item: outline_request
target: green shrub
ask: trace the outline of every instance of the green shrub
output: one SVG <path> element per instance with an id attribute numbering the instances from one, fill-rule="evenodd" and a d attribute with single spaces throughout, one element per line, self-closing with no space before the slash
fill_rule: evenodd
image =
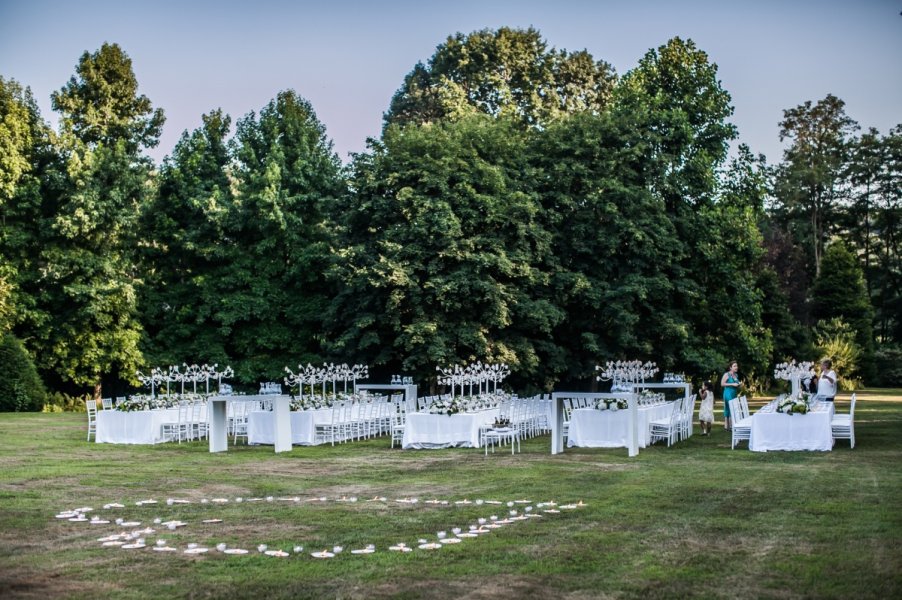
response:
<path id="1" fill-rule="evenodd" d="M 822 354 L 822 358 L 828 358 L 832 360 L 832 367 L 837 373 L 839 389 L 846 391 L 852 391 L 861 387 L 859 368 L 859 363 L 862 353 L 861 349 L 856 342 L 856 334 L 848 324 L 838 318 L 834 318 L 828 321 L 818 321 L 816 332 L 818 349 Z"/>
<path id="2" fill-rule="evenodd" d="M 5 334 L 0 340 L 0 412 L 18 412 L 39 411 L 42 407 L 47 394 L 33 362 L 20 341 L 9 334 Z"/>
<path id="3" fill-rule="evenodd" d="M 60 412 L 85 412 L 86 408 L 85 401 L 91 399 L 91 395 L 87 394 L 77 396 L 73 396 L 60 392 L 54 392 L 48 395 L 41 412 L 53 413 Z"/>

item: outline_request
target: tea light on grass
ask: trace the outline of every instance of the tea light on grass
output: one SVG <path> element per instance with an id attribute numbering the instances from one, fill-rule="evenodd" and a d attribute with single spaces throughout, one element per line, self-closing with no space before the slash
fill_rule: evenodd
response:
<path id="1" fill-rule="evenodd" d="M 400 542 L 394 546 L 390 546 L 389 549 L 390 551 L 409 552 L 413 550 L 402 542 Z"/>
<path id="2" fill-rule="evenodd" d="M 259 544 L 257 548 L 258 552 L 263 553 L 267 550 L 268 546 L 265 544 Z"/>
<path id="3" fill-rule="evenodd" d="M 304 547 L 299 545 L 295 545 L 293 548 L 294 553 L 296 554 L 300 554 L 304 549 Z"/>

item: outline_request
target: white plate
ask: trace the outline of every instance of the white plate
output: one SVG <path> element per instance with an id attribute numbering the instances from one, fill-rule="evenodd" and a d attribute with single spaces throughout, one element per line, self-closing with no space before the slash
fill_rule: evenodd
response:
<path id="1" fill-rule="evenodd" d="M 442 546 L 441 544 L 432 542 L 434 543 L 429 543 L 421 544 L 417 547 L 420 549 L 427 550 L 433 550 L 441 548 Z"/>
<path id="2" fill-rule="evenodd" d="M 70 519 L 78 516 L 78 513 L 70 512 L 65 512 L 55 515 L 55 518 L 60 519 Z"/>
<path id="3" fill-rule="evenodd" d="M 112 541 L 107 541 L 102 544 L 104 547 L 121 546 L 125 544 L 125 542 L 124 541 L 114 540 L 110 540 Z"/>
<path id="4" fill-rule="evenodd" d="M 146 544 L 135 543 L 133 544 L 125 544 L 120 547 L 123 549 L 138 549 L 145 548 Z"/>
<path id="5" fill-rule="evenodd" d="M 559 514 L 560 512 L 560 510 L 554 509 L 547 509 L 543 511 L 544 513 L 553 514 Z"/>
<path id="6" fill-rule="evenodd" d="M 202 521 L 202 523 L 207 524 L 212 524 L 221 523 L 224 521 L 221 519 L 207 519 Z"/>
<path id="7" fill-rule="evenodd" d="M 388 548 L 390 551 L 411 552 L 413 548 L 406 546 L 392 546 Z"/>
<path id="8" fill-rule="evenodd" d="M 466 532 L 462 532 L 458 534 L 457 533 L 457 537 L 462 538 L 473 538 L 478 537 L 478 534 L 474 533 Z"/>
<path id="9" fill-rule="evenodd" d="M 196 548 L 190 548 L 185 550 L 184 553 L 187 554 L 201 554 L 206 553 L 210 550 L 208 548 L 198 547 Z"/>
<path id="10" fill-rule="evenodd" d="M 440 543 L 444 545 L 445 544 L 452 544 L 461 543 L 461 539 L 454 537 L 456 538 L 447 538 L 440 540 Z"/>
<path id="11" fill-rule="evenodd" d="M 335 556 L 334 553 L 324 551 L 322 552 L 317 552 L 311 553 L 311 556 L 315 558 L 323 559 L 327 558 L 331 558 Z"/>
<path id="12" fill-rule="evenodd" d="M 279 550 L 268 550 L 264 552 L 265 555 L 275 557 L 280 557 L 284 558 L 289 556 L 289 553 Z"/>
<path id="13" fill-rule="evenodd" d="M 173 552 L 177 551 L 177 549 L 173 547 L 165 546 L 155 546 L 152 550 L 159 552 Z"/>
<path id="14" fill-rule="evenodd" d="M 75 517 L 67 519 L 71 522 L 88 522 L 89 520 L 83 516 L 78 516 L 80 517 Z"/>
<path id="15" fill-rule="evenodd" d="M 362 549 L 359 549 L 351 550 L 351 553 L 356 555 L 365 554 L 370 554 L 375 552 L 375 550 L 371 548 L 366 548 Z"/>
<path id="16" fill-rule="evenodd" d="M 241 555 L 248 554 L 249 551 L 245 549 L 235 548 L 231 548 L 223 551 L 224 554 L 235 555 Z"/>
<path id="17" fill-rule="evenodd" d="M 108 520 L 95 519 L 97 520 L 92 520 L 89 522 L 93 525 L 99 525 L 108 524 L 111 522 Z"/>

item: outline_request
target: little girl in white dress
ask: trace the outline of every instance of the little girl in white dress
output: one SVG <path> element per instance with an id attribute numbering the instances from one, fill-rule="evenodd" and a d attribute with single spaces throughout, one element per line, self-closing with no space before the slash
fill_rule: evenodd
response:
<path id="1" fill-rule="evenodd" d="M 703 383 L 699 393 L 701 400 L 699 411 L 699 419 L 702 431 L 702 435 L 709 436 L 714 420 L 714 398 L 713 385 L 709 380 Z"/>

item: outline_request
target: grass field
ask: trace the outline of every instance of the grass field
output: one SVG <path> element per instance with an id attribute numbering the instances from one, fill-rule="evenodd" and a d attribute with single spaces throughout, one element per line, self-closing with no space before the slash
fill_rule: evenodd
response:
<path id="1" fill-rule="evenodd" d="M 624 450 L 573 449 L 551 457 L 548 436 L 524 442 L 521 455 L 484 455 L 475 449 L 392 451 L 386 438 L 332 447 L 299 448 L 276 456 L 270 447 L 231 446 L 228 453 L 209 455 L 205 443 L 167 444 L 150 447 L 101 445 L 85 442 L 85 414 L 1 414 L 0 425 L 0 598 L 501 598 L 733 598 L 900 598 L 902 587 L 902 389 L 859 393 L 854 451 L 845 440 L 828 453 L 751 453 L 745 448 L 730 451 L 728 436 L 719 426 L 711 437 L 696 436 L 671 448 L 651 447 L 630 460 Z M 305 546 L 305 554 L 278 560 L 258 553 L 232 557 L 214 551 L 198 557 L 102 547 L 95 539 L 122 528 L 55 520 L 57 511 L 84 506 L 147 524 L 155 518 L 185 520 L 189 526 L 160 535 L 183 549 L 189 541 L 212 547 L 221 542 L 250 549 L 261 543 L 290 551 L 296 543 Z M 584 501 L 585 508 L 509 525 L 490 534 L 439 550 L 398 554 L 385 549 L 400 540 L 408 544 L 507 510 L 507 506 L 424 505 L 430 499 L 468 499 Z M 374 543 L 380 551 L 366 557 L 344 553 L 326 562 L 311 558 L 308 552 L 338 545 L 355 548 Z M 417 506 L 387 502 L 308 502 L 309 497 L 420 497 Z M 302 497 L 303 502 L 199 504 L 201 498 Z M 193 504 L 166 506 L 166 498 L 193 499 Z M 161 505 L 136 507 L 136 500 L 156 498 Z M 102 511 L 103 503 L 126 503 L 125 509 Z M 202 525 L 201 519 L 223 518 L 222 525 Z M 839 400 L 837 411 L 848 411 L 848 397 Z"/>

